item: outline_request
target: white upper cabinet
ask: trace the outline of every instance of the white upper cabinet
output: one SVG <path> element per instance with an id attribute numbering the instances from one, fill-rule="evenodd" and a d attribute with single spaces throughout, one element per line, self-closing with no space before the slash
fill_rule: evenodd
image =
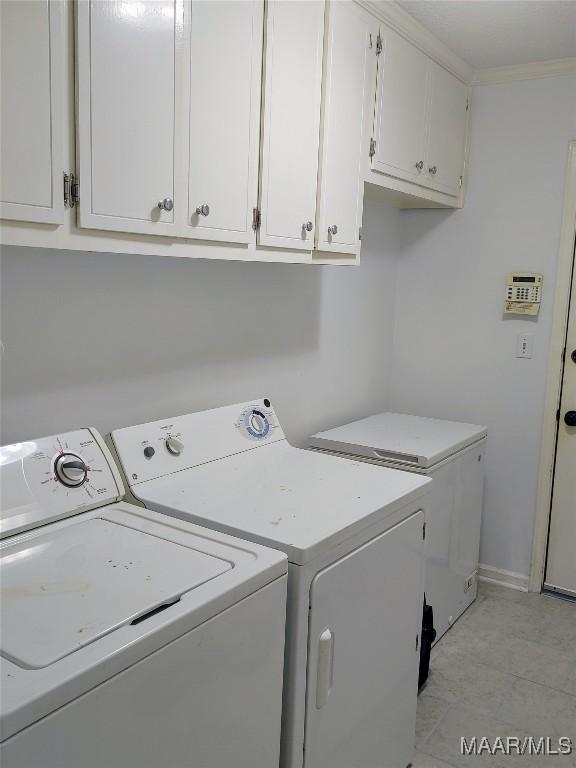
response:
<path id="1" fill-rule="evenodd" d="M 263 1 L 239 0 L 195 0 L 191 7 L 189 183 L 188 237 L 243 243 L 252 242 L 256 236 L 252 227 L 253 208 L 257 206 L 263 22 Z"/>
<path id="2" fill-rule="evenodd" d="M 258 241 L 260 245 L 312 251 L 314 241 L 314 223 L 316 219 L 316 208 L 324 16 L 324 3 L 317 0 L 292 1 L 271 0 L 267 3 L 265 30 L 263 130 L 261 157 L 260 203 L 261 219 Z"/>
<path id="3" fill-rule="evenodd" d="M 316 234 L 316 246 L 318 250 L 358 255 L 360 251 L 360 230 L 362 219 L 365 156 L 369 144 L 374 108 L 374 94 L 376 79 L 376 47 L 378 24 L 373 17 L 356 4 L 347 0 L 338 0 L 328 3 L 325 36 L 323 105 L 320 162 L 320 179 L 318 199 L 318 224 Z"/>
<path id="4" fill-rule="evenodd" d="M 0 0 L 0 146 L 1 168 L 0 195 L 0 216 L 5 219 L 49 223 L 62 223 L 64 211 L 63 200 L 63 91 L 65 79 L 63 60 L 64 39 L 63 30 L 64 3 L 45 0 Z"/>
<path id="5" fill-rule="evenodd" d="M 186 204 L 184 199 L 176 199 L 175 178 L 175 134 L 180 126 L 176 111 L 176 73 L 181 65 L 183 38 L 183 4 L 178 0 L 147 0 L 141 3 L 130 0 L 80 0 L 77 5 L 78 149 L 81 188 L 79 221 L 82 227 L 150 234 L 174 234 L 177 210 L 182 211 Z"/>
<path id="6" fill-rule="evenodd" d="M 430 108 L 429 131 L 426 154 L 426 171 L 429 177 L 430 186 L 448 194 L 457 195 L 461 186 L 465 149 L 468 105 L 468 88 L 459 80 L 434 62 L 430 62 Z"/>
<path id="7" fill-rule="evenodd" d="M 429 59 L 419 50 L 390 29 L 383 27 L 381 31 L 381 52 L 379 56 L 374 135 L 375 146 L 371 149 L 373 170 L 413 182 L 419 183 L 420 178 L 426 174 L 424 153 L 426 136 L 426 123 L 429 70 Z"/>

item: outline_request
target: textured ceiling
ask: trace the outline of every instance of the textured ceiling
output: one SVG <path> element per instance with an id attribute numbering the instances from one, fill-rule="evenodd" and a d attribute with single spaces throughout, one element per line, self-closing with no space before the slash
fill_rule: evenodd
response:
<path id="1" fill-rule="evenodd" d="M 398 4 L 464 60 L 476 68 L 484 68 L 528 63 L 576 56 L 576 0 L 398 0 Z"/>

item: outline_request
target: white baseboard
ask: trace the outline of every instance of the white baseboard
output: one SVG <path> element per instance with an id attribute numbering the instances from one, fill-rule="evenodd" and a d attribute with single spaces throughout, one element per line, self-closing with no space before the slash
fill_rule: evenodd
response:
<path id="1" fill-rule="evenodd" d="M 528 592 L 528 587 L 529 579 L 528 575 L 518 573 L 496 568 L 485 564 L 479 564 L 478 573 L 478 580 L 521 591 Z"/>

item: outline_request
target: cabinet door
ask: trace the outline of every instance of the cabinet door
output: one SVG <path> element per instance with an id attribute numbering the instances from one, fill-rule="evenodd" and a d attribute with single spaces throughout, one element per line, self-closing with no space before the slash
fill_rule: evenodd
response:
<path id="1" fill-rule="evenodd" d="M 189 231 L 186 236 L 245 243 L 253 240 L 255 235 L 252 226 L 252 210 L 257 204 L 257 176 L 259 141 L 263 22 L 263 0 L 216 2 L 212 0 L 194 0 L 192 4 L 190 85 L 191 91 L 190 110 Z"/>
<path id="2" fill-rule="evenodd" d="M 270 0 L 267 5 L 264 68 L 264 104 L 261 173 L 261 225 L 258 241 L 261 245 L 307 250 L 313 249 L 318 163 L 324 10 L 324 3 L 317 0 L 287 2 L 283 0 Z"/>
<path id="3" fill-rule="evenodd" d="M 62 112 L 64 79 L 63 50 L 64 44 L 63 23 L 64 3 L 45 0 L 1 0 L 0 5 L 0 152 L 2 160 L 2 172 L 0 202 L 0 217 L 8 219 L 52 223 L 63 223 L 63 165 Z"/>
<path id="4" fill-rule="evenodd" d="M 91 228 L 153 234 L 174 234 L 176 211 L 186 205 L 184 199 L 175 199 L 174 172 L 175 168 L 176 96 L 176 75 L 183 42 L 183 6 L 181 0 L 149 0 L 142 2 L 131 0 L 82 0 L 77 5 L 78 126 L 80 174 L 80 226 Z"/>
<path id="5" fill-rule="evenodd" d="M 316 246 L 319 250 L 358 254 L 360 250 L 359 232 L 362 220 L 365 154 L 369 145 L 369 135 L 372 125 L 376 76 L 376 44 L 378 25 L 371 16 L 354 3 L 345 0 L 330 3 L 328 7 L 324 65 L 324 96 L 321 145 L 319 203 Z"/>
<path id="6" fill-rule="evenodd" d="M 426 133 L 427 100 L 429 71 L 429 60 L 423 53 L 390 29 L 382 27 L 382 51 L 379 57 L 377 96 L 374 135 L 376 146 L 372 161 L 372 169 L 402 179 L 418 183 L 427 183 L 427 174 L 425 170 L 424 146 Z"/>
<path id="7" fill-rule="evenodd" d="M 309 642 L 306 703 L 305 768 L 403 768 L 411 762 L 414 742 L 419 654 L 417 644 L 421 622 L 423 594 L 423 512 L 418 512 L 391 529 L 320 572 L 313 581 L 310 592 Z"/>
<path id="8" fill-rule="evenodd" d="M 460 188 L 460 178 L 463 172 L 467 123 L 468 89 L 462 82 L 434 62 L 430 62 L 430 107 L 428 144 L 426 154 L 426 172 L 430 179 L 429 186 L 452 195 L 458 195 Z"/>

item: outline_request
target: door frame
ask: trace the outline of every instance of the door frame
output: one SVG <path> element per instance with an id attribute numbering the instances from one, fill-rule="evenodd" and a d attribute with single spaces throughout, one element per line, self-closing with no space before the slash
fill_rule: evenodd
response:
<path id="1" fill-rule="evenodd" d="M 564 368 L 562 358 L 567 330 L 576 230 L 576 141 L 570 141 L 568 149 L 558 264 L 553 309 L 553 318 L 548 363 L 538 479 L 536 513 L 533 536 L 532 555 L 528 588 L 530 592 L 541 592 L 545 573 L 548 536 L 552 500 L 553 480 L 558 423 L 556 416 L 560 403 L 562 380 Z"/>

